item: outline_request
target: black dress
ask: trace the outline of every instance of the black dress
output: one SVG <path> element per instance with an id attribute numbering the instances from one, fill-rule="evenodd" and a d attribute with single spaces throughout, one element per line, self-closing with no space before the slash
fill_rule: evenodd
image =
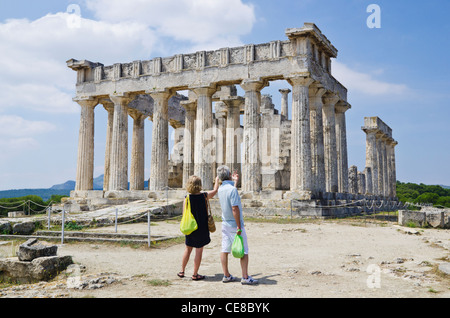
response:
<path id="1" fill-rule="evenodd" d="M 210 233 L 208 227 L 208 214 L 207 210 L 206 201 L 207 193 L 201 193 L 199 194 L 189 194 L 190 198 L 191 210 L 194 217 L 198 225 L 198 229 L 193 232 L 189 235 L 185 235 L 185 245 L 196 248 L 200 248 L 210 243 Z"/>

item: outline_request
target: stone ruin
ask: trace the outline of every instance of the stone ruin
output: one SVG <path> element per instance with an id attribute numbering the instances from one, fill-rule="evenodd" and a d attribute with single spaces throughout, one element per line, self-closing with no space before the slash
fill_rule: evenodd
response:
<path id="1" fill-rule="evenodd" d="M 19 246 L 19 250 L 17 252 L 17 258 L 0 258 L 0 282 L 7 282 L 9 281 L 21 283 L 33 283 L 41 281 L 48 281 L 54 278 L 62 271 L 66 269 L 69 265 L 73 263 L 71 256 L 57 256 L 57 246 L 40 243 L 36 238 L 27 241 Z"/>
<path id="2" fill-rule="evenodd" d="M 81 106 L 76 189 L 71 194 L 72 202 L 100 201 L 107 203 L 109 198 L 131 200 L 163 197 L 169 187 L 172 197 L 184 198 L 184 186 L 188 177 L 195 174 L 201 178 L 204 190 L 212 189 L 216 167 L 225 164 L 242 175 L 239 186 L 243 200 L 273 200 L 284 203 L 284 209 L 291 200 L 304 202 L 301 209 L 306 215 L 323 216 L 330 212 L 327 207 L 364 200 L 396 202 L 395 185 L 396 181 L 395 150 L 397 143 L 392 137 L 392 130 L 379 117 L 366 117 L 362 128 L 366 135 L 366 166 L 360 171 L 354 166 L 348 167 L 347 149 L 346 112 L 352 107 L 347 101 L 347 89 L 332 76 L 332 59 L 337 57 L 337 50 L 315 24 L 306 22 L 302 28 L 286 29 L 287 39 L 260 44 L 191 53 L 107 66 L 85 60 L 68 59 L 67 66 L 77 72 L 76 96 L 73 100 Z M 104 191 L 93 191 L 94 151 L 94 110 L 100 103 L 108 113 L 104 181 Z M 148 189 L 144 189 L 144 151 L 145 145 L 144 126 L 146 117 L 153 121 L 150 175 Z M 271 96 L 261 94 L 261 90 L 275 80 L 286 80 L 292 87 L 281 90 L 281 112 L 276 111 Z M 130 170 L 128 161 L 128 116 L 134 118 Z M 175 143 L 169 160 L 169 124 L 175 130 Z M 291 119 L 289 115 L 288 96 L 292 92 Z M 236 84 L 242 88 L 246 95 L 238 97 Z M 354 213 L 345 208 L 341 214 Z M 179 95 L 183 91 L 188 91 L 188 96 Z"/>

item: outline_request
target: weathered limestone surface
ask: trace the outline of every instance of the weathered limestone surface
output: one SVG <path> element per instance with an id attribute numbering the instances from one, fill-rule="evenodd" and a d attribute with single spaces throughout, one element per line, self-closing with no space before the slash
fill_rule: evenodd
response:
<path id="1" fill-rule="evenodd" d="M 338 192 L 339 188 L 338 183 L 338 173 L 337 156 L 336 133 L 335 110 L 335 104 L 339 101 L 339 97 L 335 94 L 331 94 L 327 93 L 324 97 L 323 117 L 324 133 L 324 148 L 325 160 L 326 188 L 327 192 Z"/>
<path id="2" fill-rule="evenodd" d="M 41 243 L 35 238 L 33 238 L 20 245 L 18 250 L 17 255 L 20 261 L 26 261 L 30 262 L 36 258 L 43 257 L 56 256 L 58 247 L 55 245 L 45 245 Z"/>
<path id="3" fill-rule="evenodd" d="M 372 179 L 372 190 L 373 194 L 388 197 L 396 197 L 396 192 L 395 188 L 396 184 L 395 153 L 395 146 L 399 143 L 392 138 L 392 129 L 388 126 L 378 117 L 365 117 L 364 120 L 365 125 L 361 128 L 366 134 L 366 167 L 371 167 Z"/>

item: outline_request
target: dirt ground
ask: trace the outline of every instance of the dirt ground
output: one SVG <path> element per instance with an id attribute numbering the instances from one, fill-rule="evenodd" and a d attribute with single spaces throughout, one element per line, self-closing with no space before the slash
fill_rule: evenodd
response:
<path id="1" fill-rule="evenodd" d="M 410 229 L 387 222 L 367 222 L 360 220 L 314 220 L 285 224 L 269 222 L 246 221 L 246 227 L 249 243 L 249 273 L 261 283 L 256 286 L 245 286 L 240 284 L 241 273 L 239 260 L 230 257 L 230 272 L 239 278 L 238 282 L 225 284 L 221 282 L 223 276 L 219 257 L 221 241 L 221 223 L 216 221 L 217 231 L 211 235 L 212 241 L 204 250 L 200 274 L 207 275 L 204 281 L 192 281 L 193 255 L 188 265 L 185 278 L 181 279 L 175 275 L 179 271 L 184 247 L 184 240 L 157 245 L 153 247 L 98 243 L 68 243 L 58 247 L 58 255 L 71 255 L 79 271 L 63 273 L 54 281 L 29 285 L 4 286 L 0 290 L 0 297 L 115 298 L 225 298 L 233 297 L 260 298 L 355 298 L 390 297 L 401 298 L 448 298 L 450 294 L 450 278 L 437 270 L 438 265 L 449 261 L 450 231 L 435 229 Z M 178 221 L 159 221 L 152 224 L 151 235 L 180 235 Z M 118 227 L 120 233 L 147 233 L 147 224 L 129 224 Z M 99 228 L 94 231 L 113 232 L 114 228 Z"/>

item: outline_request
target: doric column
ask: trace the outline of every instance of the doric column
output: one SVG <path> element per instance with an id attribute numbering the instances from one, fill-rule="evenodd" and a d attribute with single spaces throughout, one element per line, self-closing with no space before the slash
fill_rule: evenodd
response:
<path id="1" fill-rule="evenodd" d="M 240 85 L 245 91 L 244 127 L 243 138 L 243 144 L 244 158 L 242 166 L 242 189 L 245 191 L 260 191 L 262 186 L 261 165 L 259 150 L 260 109 L 261 105 L 261 89 L 266 86 L 265 82 L 257 80 L 245 80 Z"/>
<path id="2" fill-rule="evenodd" d="M 396 180 L 397 182 L 396 175 L 396 171 L 395 152 L 395 148 L 398 144 L 398 142 L 392 139 L 388 144 L 389 154 L 388 159 L 390 172 L 389 170 L 390 182 L 390 196 L 392 197 L 396 197 Z"/>
<path id="3" fill-rule="evenodd" d="M 326 192 L 339 192 L 338 179 L 338 172 L 336 140 L 335 108 L 336 103 L 339 101 L 339 97 L 333 93 L 326 93 L 323 98 L 324 103 L 323 112 L 324 138 L 325 169 L 326 181 Z"/>
<path id="4" fill-rule="evenodd" d="M 197 105 L 196 101 L 191 100 L 187 101 L 182 101 L 181 104 L 186 110 L 185 117 L 185 125 L 183 153 L 183 187 L 185 187 L 188 180 L 190 176 L 194 175 L 194 144 L 195 122 Z"/>
<path id="5" fill-rule="evenodd" d="M 366 167 L 371 167 L 372 183 L 372 190 L 370 194 L 377 195 L 379 194 L 378 187 L 378 156 L 376 136 L 378 129 L 368 128 L 363 126 L 362 129 L 366 134 Z"/>
<path id="6" fill-rule="evenodd" d="M 365 194 L 366 192 L 366 187 L 365 176 L 364 172 L 359 172 L 357 173 L 358 177 L 358 193 L 361 194 Z"/>
<path id="7" fill-rule="evenodd" d="M 364 171 L 366 188 L 366 194 L 368 195 L 372 195 L 373 193 L 373 183 L 372 172 L 372 168 L 370 167 L 366 167 Z"/>
<path id="8" fill-rule="evenodd" d="M 292 105 L 291 144 L 291 178 L 290 183 L 291 187 L 291 191 L 299 190 L 304 191 L 313 191 L 311 169 L 312 165 L 311 160 L 311 147 L 310 124 L 309 91 L 309 87 L 313 82 L 312 78 L 301 76 L 288 78 L 288 82 L 292 85 Z"/>
<path id="9" fill-rule="evenodd" d="M 202 186 L 204 190 L 211 190 L 213 187 L 214 176 L 215 174 L 213 170 L 215 163 L 215 157 L 212 151 L 211 146 L 213 133 L 212 124 L 212 96 L 215 92 L 217 88 L 208 87 L 192 88 L 192 90 L 197 96 L 197 114 L 195 126 L 194 157 L 194 174 L 202 179 Z"/>
<path id="10" fill-rule="evenodd" d="M 171 91 L 165 90 L 156 92 L 150 91 L 146 92 L 154 99 L 153 119 L 151 165 L 151 170 L 149 182 L 149 191 L 155 191 L 164 190 L 168 185 L 168 178 L 169 144 L 168 124 L 169 126 L 168 109 L 168 103 L 170 98 L 173 94 Z"/>
<path id="11" fill-rule="evenodd" d="M 114 103 L 108 99 L 104 99 L 100 101 L 102 102 L 104 109 L 108 112 L 107 126 L 105 146 L 105 153 L 104 174 L 103 187 L 103 191 L 108 191 L 109 189 L 110 174 L 111 152 L 112 138 L 113 132 L 114 110 Z"/>
<path id="12" fill-rule="evenodd" d="M 145 120 L 146 116 L 136 110 L 131 110 L 130 108 L 129 112 L 130 116 L 134 119 L 133 126 L 132 146 L 131 155 L 130 180 L 130 190 L 144 190 L 145 178 Z"/>
<path id="13" fill-rule="evenodd" d="M 111 146 L 110 171 L 109 190 L 128 190 L 128 103 L 132 100 L 128 94 L 124 93 L 125 94 L 116 94 L 110 95 L 110 98 L 114 104 L 113 128 Z"/>
<path id="14" fill-rule="evenodd" d="M 281 115 L 285 116 L 286 119 L 288 119 L 288 94 L 292 91 L 289 89 L 281 89 L 278 91 L 282 94 L 281 107 Z"/>
<path id="15" fill-rule="evenodd" d="M 324 151 L 323 122 L 323 103 L 322 99 L 323 95 L 326 91 L 324 88 L 318 85 L 311 85 L 309 91 L 310 119 L 311 141 L 311 153 L 313 188 L 315 192 L 320 193 L 326 192 L 325 174 Z"/>
<path id="16" fill-rule="evenodd" d="M 230 168 L 232 172 L 237 171 L 240 176 L 241 174 L 241 151 L 240 146 L 241 134 L 242 134 L 240 126 L 240 110 L 242 105 L 245 101 L 244 98 L 237 96 L 231 96 L 228 98 L 223 100 L 227 107 L 226 134 L 226 145 L 225 164 Z M 239 182 L 240 185 L 240 179 Z"/>
<path id="17" fill-rule="evenodd" d="M 226 125 L 227 117 L 227 112 L 226 105 L 224 102 L 220 101 L 215 103 L 215 114 L 214 114 L 216 122 L 215 130 L 216 148 L 216 167 L 225 163 L 226 149 L 226 131 L 227 123 Z M 213 172 L 214 175 L 215 168 Z"/>
<path id="18" fill-rule="evenodd" d="M 348 159 L 347 148 L 346 125 L 346 119 L 345 112 L 352 107 L 345 101 L 339 101 L 335 106 L 335 113 L 336 135 L 337 166 L 338 182 L 338 190 L 340 193 L 344 193 L 348 192 Z"/>
<path id="19" fill-rule="evenodd" d="M 98 103 L 98 100 L 94 98 L 83 99 L 74 99 L 81 107 L 79 136 L 77 166 L 76 184 L 75 189 L 76 191 L 89 190 L 93 190 L 93 181 L 94 159 L 94 111 L 95 107 Z"/>
<path id="20" fill-rule="evenodd" d="M 384 196 L 385 192 L 384 183 L 384 163 L 383 156 L 384 158 L 383 149 L 384 148 L 385 151 L 385 147 L 383 147 L 383 144 L 382 138 L 384 134 L 382 132 L 378 131 L 376 135 L 377 151 L 378 172 L 378 194 L 382 196 Z"/>
<path id="21" fill-rule="evenodd" d="M 357 167 L 353 165 L 349 169 L 348 179 L 349 178 L 348 184 L 349 186 L 348 187 L 349 193 L 356 194 L 358 194 L 358 174 Z"/>
<path id="22" fill-rule="evenodd" d="M 384 134 L 381 138 L 382 155 L 383 165 L 383 179 L 384 191 L 383 193 L 385 197 L 389 197 L 390 182 L 389 181 L 389 169 L 388 165 L 389 165 L 388 159 L 387 146 L 387 142 L 389 137 L 385 135 Z"/>

